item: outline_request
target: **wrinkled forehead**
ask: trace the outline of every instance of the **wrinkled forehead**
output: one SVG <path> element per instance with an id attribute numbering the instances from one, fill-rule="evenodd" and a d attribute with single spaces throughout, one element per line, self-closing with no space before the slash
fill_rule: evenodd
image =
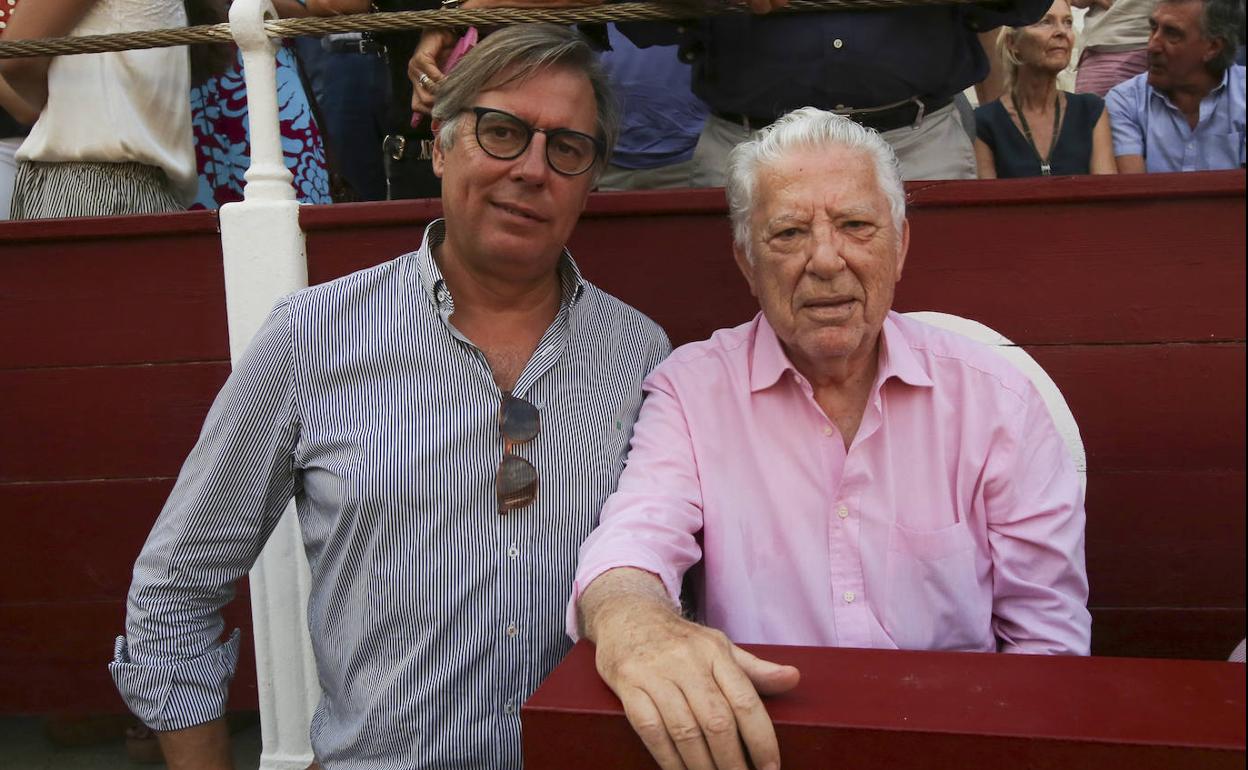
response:
<path id="1" fill-rule="evenodd" d="M 867 150 L 836 145 L 831 147 L 795 147 L 770 160 L 761 160 L 755 172 L 754 212 L 768 218 L 785 209 L 808 210 L 831 208 L 878 209 L 881 213 L 889 211 L 888 197 L 879 181 L 873 158 Z"/>
<path id="2" fill-rule="evenodd" d="M 1158 24 L 1165 23 L 1176 27 L 1198 29 L 1200 25 L 1200 19 L 1204 6 L 1204 0 L 1162 0 L 1156 4 L 1151 16 L 1152 20 Z"/>

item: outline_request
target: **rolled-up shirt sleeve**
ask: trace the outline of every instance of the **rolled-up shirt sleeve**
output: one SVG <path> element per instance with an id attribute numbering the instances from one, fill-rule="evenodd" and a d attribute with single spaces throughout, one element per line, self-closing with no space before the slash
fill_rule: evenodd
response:
<path id="1" fill-rule="evenodd" d="M 578 567 L 567 612 L 567 632 L 574 641 L 579 638 L 577 606 L 582 593 L 598 576 L 611 569 L 631 566 L 657 575 L 675 605 L 679 605 L 682 580 L 686 571 L 702 557 L 695 535 L 702 529 L 702 500 L 697 464 L 687 422 L 673 383 L 666 374 L 671 358 L 652 372 L 643 385 L 644 399 L 632 438 L 629 454 L 616 492 L 608 498 L 602 510 L 598 527 L 581 546 Z"/>
<path id="2" fill-rule="evenodd" d="M 1085 562 L 1085 513 L 1083 493 L 1076 468 L 1067 447 L 1039 393 L 1032 387 L 1008 431 L 1000 437 L 1000 450 L 988 461 L 984 500 L 993 569 L 992 626 L 1002 652 L 1089 655 L 1092 618 L 1087 610 L 1088 584 Z"/>
<path id="3" fill-rule="evenodd" d="M 127 603 L 126 635 L 117 639 L 109 671 L 128 706 L 146 725 L 157 730 L 176 730 L 211 721 L 222 714 L 239 652 L 238 630 L 222 643 L 223 623 L 219 610 L 234 597 L 236 582 L 251 568 L 290 499 L 296 482 L 294 455 L 300 430 L 295 395 L 294 346 L 289 307 L 284 300 L 270 314 L 215 400 L 196 445 L 185 462 L 178 479 L 137 560 Z"/>

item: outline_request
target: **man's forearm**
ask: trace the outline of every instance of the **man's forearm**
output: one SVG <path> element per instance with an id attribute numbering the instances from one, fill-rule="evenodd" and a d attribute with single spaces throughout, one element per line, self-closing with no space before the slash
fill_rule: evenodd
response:
<path id="1" fill-rule="evenodd" d="M 578 603 L 579 626 L 582 637 L 597 642 L 601 624 L 609 621 L 610 617 L 633 615 L 638 612 L 646 613 L 651 612 L 678 615 L 678 610 L 667 593 L 661 580 L 655 575 L 644 570 L 628 567 L 610 569 L 598 576 L 583 592 Z"/>
<path id="2" fill-rule="evenodd" d="M 169 770 L 233 770 L 233 766 L 228 727 L 223 717 L 210 722 L 179 730 L 156 732 L 157 736 Z"/>

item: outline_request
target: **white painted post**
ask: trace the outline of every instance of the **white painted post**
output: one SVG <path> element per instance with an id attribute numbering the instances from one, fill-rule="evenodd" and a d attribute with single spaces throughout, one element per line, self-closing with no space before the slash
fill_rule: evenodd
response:
<path id="1" fill-rule="evenodd" d="M 264 33 L 264 19 L 277 17 L 270 0 L 233 0 L 229 15 L 232 34 L 242 52 L 248 104 L 251 156 L 242 202 L 225 204 L 219 212 L 231 354 L 237 360 L 277 299 L 307 285 L 306 253 L 291 176 L 284 164 L 279 131 L 275 59 L 277 47 Z M 320 693 L 307 628 L 306 607 L 310 578 L 293 506 L 289 507 L 250 574 L 250 582 L 263 748 L 261 770 L 302 770 L 313 760 L 307 730 Z"/>

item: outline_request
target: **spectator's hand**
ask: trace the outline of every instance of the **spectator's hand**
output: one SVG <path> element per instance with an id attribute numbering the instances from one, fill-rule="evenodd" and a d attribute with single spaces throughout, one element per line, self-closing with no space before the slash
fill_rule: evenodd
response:
<path id="1" fill-rule="evenodd" d="M 744 0 L 754 14 L 766 14 L 774 10 L 788 6 L 789 0 Z"/>
<path id="2" fill-rule="evenodd" d="M 412 107 L 413 112 L 427 115 L 431 113 L 438 84 L 446 77 L 441 69 L 457 40 L 454 31 L 447 29 L 422 29 L 420 41 L 408 63 L 408 76 L 413 86 Z"/>
<path id="3" fill-rule="evenodd" d="M 743 746 L 757 769 L 772 770 L 779 767 L 780 757 L 776 734 L 758 693 L 773 694 L 791 689 L 799 681 L 799 670 L 759 659 L 732 644 L 722 632 L 686 621 L 667 609 L 634 605 L 601 617 L 597 629 L 596 663 L 600 675 L 622 701 L 627 718 L 663 770 L 747 770 Z"/>

